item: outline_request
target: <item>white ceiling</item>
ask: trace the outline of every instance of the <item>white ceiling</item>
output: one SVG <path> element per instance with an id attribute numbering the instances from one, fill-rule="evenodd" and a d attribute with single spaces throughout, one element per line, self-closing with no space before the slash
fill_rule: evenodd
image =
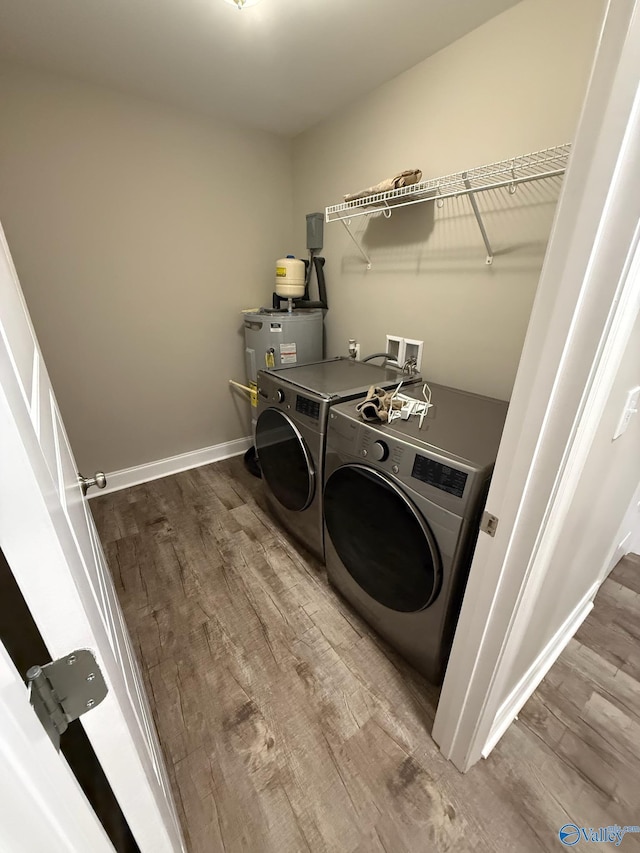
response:
<path id="1" fill-rule="evenodd" d="M 299 133 L 354 99 L 404 71 L 514 4 L 518 0 L 262 0 L 259 5 L 239 11 L 221 0 L 0 0 L 0 54 L 4 57 L 186 107 L 287 136 Z"/>

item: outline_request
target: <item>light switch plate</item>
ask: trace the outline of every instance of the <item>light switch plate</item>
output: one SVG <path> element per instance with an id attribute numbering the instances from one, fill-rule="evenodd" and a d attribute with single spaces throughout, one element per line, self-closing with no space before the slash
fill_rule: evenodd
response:
<path id="1" fill-rule="evenodd" d="M 613 440 L 616 439 L 625 432 L 633 415 L 637 413 L 640 397 L 640 385 L 628 391 L 624 404 L 623 410 L 613 435 Z"/>

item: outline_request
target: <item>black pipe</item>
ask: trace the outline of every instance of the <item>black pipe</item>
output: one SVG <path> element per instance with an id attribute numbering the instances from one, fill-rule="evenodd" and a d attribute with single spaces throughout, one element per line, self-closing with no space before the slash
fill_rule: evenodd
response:
<path id="1" fill-rule="evenodd" d="M 379 358 L 392 359 L 393 355 L 387 352 L 380 352 L 369 355 L 361 360 L 362 363 L 367 362 L 375 358 Z"/>
<path id="2" fill-rule="evenodd" d="M 296 308 L 320 308 L 328 311 L 326 284 L 324 272 L 325 257 L 314 256 L 312 252 L 312 261 L 304 261 L 309 273 L 305 293 L 305 299 L 299 300 L 294 300 Z M 312 266 L 315 268 L 318 285 L 319 301 L 310 301 L 308 298 L 309 293 L 308 288 L 308 284 L 310 280 Z"/>

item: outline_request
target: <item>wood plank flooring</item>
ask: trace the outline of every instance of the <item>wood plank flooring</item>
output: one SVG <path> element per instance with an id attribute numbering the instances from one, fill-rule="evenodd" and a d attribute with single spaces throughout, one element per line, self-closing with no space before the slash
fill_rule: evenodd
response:
<path id="1" fill-rule="evenodd" d="M 640 558 L 626 557 L 602 588 L 592 614 L 492 754 L 464 776 L 442 758 L 429 735 L 439 694 L 376 636 L 327 584 L 322 566 L 271 522 L 259 482 L 245 472 L 241 458 L 234 458 L 90 501 L 148 688 L 155 719 L 191 853 L 301 853 L 399 853 L 421 851 L 559 851 L 558 829 L 569 821 L 586 826 L 640 824 Z M 621 849 L 640 850 L 640 836 L 627 835 Z"/>

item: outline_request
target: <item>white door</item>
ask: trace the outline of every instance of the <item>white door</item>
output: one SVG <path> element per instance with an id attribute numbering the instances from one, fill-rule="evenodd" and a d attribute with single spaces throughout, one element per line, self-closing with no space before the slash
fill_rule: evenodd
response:
<path id="1" fill-rule="evenodd" d="M 185 850 L 144 688 L 94 523 L 78 482 L 77 469 L 1 226 L 0 231 L 0 471 L 0 545 L 50 653 L 57 659 L 80 647 L 93 650 L 108 686 L 107 698 L 82 718 L 83 725 L 142 853 L 166 853 Z M 84 852 L 93 847 L 68 848 Z"/>
<path id="2" fill-rule="evenodd" d="M 0 823 L 0 849 L 5 853 L 62 853 L 79 850 L 95 853 L 113 853 L 114 848 L 63 757 L 57 753 L 30 705 L 28 691 L 13 664 L 4 646 L 0 642 L 0 801 L 2 805 L 2 819 Z"/>

